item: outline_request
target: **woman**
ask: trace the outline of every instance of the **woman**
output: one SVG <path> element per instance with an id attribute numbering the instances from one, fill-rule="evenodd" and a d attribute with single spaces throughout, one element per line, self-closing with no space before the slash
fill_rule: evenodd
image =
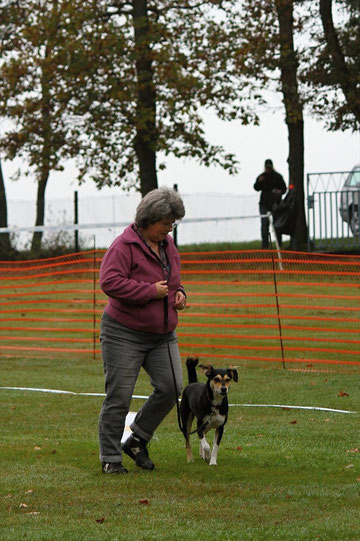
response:
<path id="1" fill-rule="evenodd" d="M 175 330 L 178 320 L 177 311 L 184 309 L 186 302 L 185 292 L 180 282 L 180 258 L 170 233 L 175 221 L 183 218 L 185 214 L 183 202 L 177 192 L 168 188 L 159 188 L 148 193 L 139 204 L 136 211 L 135 222 L 128 226 L 114 241 L 104 256 L 100 271 L 100 286 L 109 298 L 101 322 L 101 341 L 105 380 L 106 397 L 102 406 L 99 422 L 100 457 L 103 473 L 128 473 L 122 464 L 122 451 L 135 461 L 136 465 L 150 471 L 155 467 L 148 454 L 147 445 L 155 430 L 176 403 L 176 397 L 181 393 L 182 381 L 181 363 Z M 132 435 L 121 445 L 125 422 L 134 388 L 141 366 L 148 374 L 154 390 L 136 416 L 131 426 Z M 176 384 L 175 390 L 171 361 L 174 369 Z"/>

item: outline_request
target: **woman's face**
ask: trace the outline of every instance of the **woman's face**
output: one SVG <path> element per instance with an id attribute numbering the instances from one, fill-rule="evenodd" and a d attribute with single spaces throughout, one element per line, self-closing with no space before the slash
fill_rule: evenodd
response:
<path id="1" fill-rule="evenodd" d="M 149 225 L 147 228 L 143 229 L 143 233 L 146 238 L 147 239 L 153 242 L 160 242 L 165 239 L 168 233 L 172 232 L 174 221 L 166 218 Z"/>

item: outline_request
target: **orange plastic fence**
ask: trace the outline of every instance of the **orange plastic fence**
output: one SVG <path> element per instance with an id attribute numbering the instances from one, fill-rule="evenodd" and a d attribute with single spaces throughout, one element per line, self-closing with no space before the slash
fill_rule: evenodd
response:
<path id="1" fill-rule="evenodd" d="M 244 364 L 268 363 L 310 369 L 341 369 L 360 366 L 360 257 L 271 251 L 226 251 L 228 252 L 182 253 L 182 280 L 188 295 L 187 308 L 179 314 L 178 338 L 182 356 L 197 355 L 213 364 Z M 1 356 L 58 355 L 70 353 L 100 356 L 99 337 L 99 321 L 107 299 L 98 287 L 98 273 L 104 251 L 96 250 L 44 260 L 17 262 L 0 261 L 0 352 Z"/>

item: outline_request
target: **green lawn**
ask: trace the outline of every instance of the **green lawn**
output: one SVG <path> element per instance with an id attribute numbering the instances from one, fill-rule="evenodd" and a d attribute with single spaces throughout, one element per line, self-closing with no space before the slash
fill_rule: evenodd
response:
<path id="1" fill-rule="evenodd" d="M 210 467 L 197 456 L 197 435 L 192 436 L 195 462 L 187 465 L 184 441 L 177 426 L 176 411 L 172 412 L 160 427 L 151 445 L 150 455 L 157 467 L 153 472 L 139 471 L 126 456 L 127 476 L 106 476 L 102 474 L 98 457 L 97 426 L 102 397 L 0 389 L 1 436 L 0 440 L 1 482 L 0 540 L 132 541 L 157 539 L 204 540 L 211 538 L 252 541 L 285 540 L 359 540 L 360 476 L 360 388 L 357 369 L 323 364 L 314 365 L 319 371 L 291 370 L 307 366 L 306 362 L 290 362 L 283 370 L 281 362 L 260 362 L 252 357 L 280 357 L 276 306 L 268 295 L 274 292 L 273 282 L 258 284 L 259 278 L 244 283 L 231 277 L 230 283 L 208 286 L 205 272 L 204 281 L 185 274 L 190 305 L 181 315 L 178 330 L 181 353 L 199 354 L 202 361 L 225 366 L 244 343 L 253 348 L 233 363 L 238 365 L 239 383 L 231 385 L 230 402 L 238 405 L 230 408 L 229 420 L 219 452 L 217 467 Z M 49 277 L 49 291 L 36 306 L 27 294 L 27 284 L 15 283 L 11 274 L 9 300 L 3 280 L 2 343 L 18 349 L 2 349 L 0 386 L 55 389 L 87 393 L 103 393 L 102 362 L 90 353 L 70 351 L 77 345 L 78 330 L 84 327 L 81 345 L 91 352 L 93 331 L 98 332 L 99 322 L 93 320 L 94 305 L 98 318 L 105 302 L 100 295 L 87 297 L 92 283 L 91 276 L 71 291 L 73 276 L 64 275 L 54 288 Z M 350 361 L 358 360 L 358 281 L 340 278 L 330 286 L 318 277 L 313 287 L 278 282 L 279 304 L 285 353 L 288 359 L 307 359 L 305 350 L 293 351 L 290 347 L 318 343 L 312 357 L 338 360 L 345 350 Z M 326 411 L 263 407 L 245 407 L 240 404 L 254 404 L 311 406 L 354 411 L 350 414 Z M 147 377 L 142 373 L 134 393 L 142 395 L 151 393 Z M 59 314 L 47 299 L 54 290 L 59 298 Z M 45 351 L 44 346 L 62 345 L 69 347 L 68 351 Z M 26 352 L 20 349 L 26 344 L 43 349 Z M 316 317 L 306 325 L 297 315 Z M 136 412 L 141 406 L 142 400 L 133 400 L 132 409 Z M 75 342 L 57 341 L 62 336 Z M 305 296 L 313 292 L 315 301 Z"/>
<path id="2" fill-rule="evenodd" d="M 1 540 L 93 540 L 97 541 L 169 539 L 186 540 L 217 538 L 227 540 L 360 540 L 359 510 L 360 506 L 359 422 L 360 412 L 360 386 L 357 374 L 315 373 L 243 365 L 239 367 L 239 382 L 231 387 L 230 402 L 238 404 L 273 404 L 315 406 L 356 411 L 352 414 L 262 407 L 231 407 L 229 419 L 219 453 L 217 467 L 210 467 L 198 457 L 196 435 L 192 436 L 195 462 L 187 465 L 183 438 L 178 429 L 175 410 L 170 414 L 159 429 L 150 447 L 150 455 L 157 467 L 154 472 L 137 469 L 126 456 L 124 461 L 129 470 L 127 476 L 106 476 L 102 474 L 98 458 L 97 423 L 102 397 L 59 395 L 25 391 L 0 390 L 2 429 L 0 448 L 2 471 L 0 488 L 1 500 Z M 101 362 L 69 354 L 61 358 L 32 358 L 8 357 L 1 360 L 1 386 L 18 386 L 60 389 L 78 392 L 104 392 Z M 146 375 L 141 375 L 136 390 L 136 394 L 148 394 L 150 390 Z M 142 403 L 135 399 L 131 408 L 136 411 Z"/>

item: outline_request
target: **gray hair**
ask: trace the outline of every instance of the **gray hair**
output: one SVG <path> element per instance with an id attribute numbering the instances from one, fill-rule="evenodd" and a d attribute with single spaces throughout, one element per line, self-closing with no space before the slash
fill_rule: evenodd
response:
<path id="1" fill-rule="evenodd" d="M 145 228 L 154 223 L 163 219 L 178 220 L 183 218 L 185 214 L 185 210 L 183 202 L 179 194 L 173 189 L 166 187 L 160 187 L 149 192 L 145 195 L 136 209 L 135 222 L 138 227 Z"/>

